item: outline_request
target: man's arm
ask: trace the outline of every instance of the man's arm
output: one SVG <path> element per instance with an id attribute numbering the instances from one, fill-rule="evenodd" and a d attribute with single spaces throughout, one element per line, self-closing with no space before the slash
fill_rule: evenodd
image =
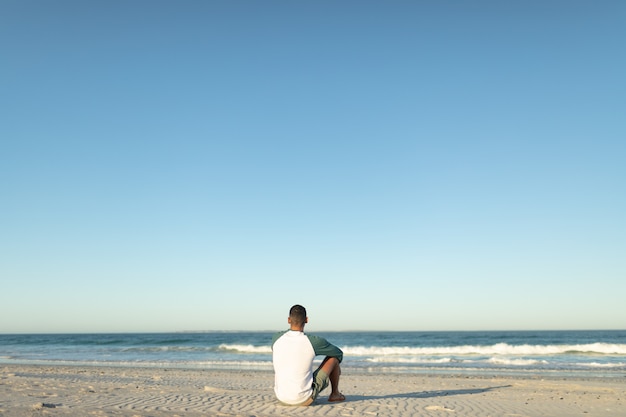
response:
<path id="1" fill-rule="evenodd" d="M 307 335 L 314 349 L 315 354 L 337 358 L 341 362 L 343 357 L 343 353 L 341 349 L 334 345 L 330 343 L 324 338 L 316 336 Z"/>
<path id="2" fill-rule="evenodd" d="M 273 335 L 271 345 L 271 346 L 273 350 L 274 343 L 283 335 L 288 331 L 286 329 L 285 331 L 281 331 L 277 332 Z"/>

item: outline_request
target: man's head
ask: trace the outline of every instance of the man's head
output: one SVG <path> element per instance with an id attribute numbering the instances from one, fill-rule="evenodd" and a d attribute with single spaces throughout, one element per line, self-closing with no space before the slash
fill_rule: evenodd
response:
<path id="1" fill-rule="evenodd" d="M 305 323 L 307 323 L 307 315 L 306 310 L 303 306 L 299 305 L 295 305 L 291 307 L 289 313 L 289 317 L 288 321 L 292 328 L 303 328 Z"/>

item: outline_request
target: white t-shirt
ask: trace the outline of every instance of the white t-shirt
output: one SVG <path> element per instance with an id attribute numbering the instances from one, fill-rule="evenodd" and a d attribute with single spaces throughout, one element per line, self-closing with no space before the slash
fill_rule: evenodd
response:
<path id="1" fill-rule="evenodd" d="M 274 335 L 272 344 L 273 356 L 273 363 L 275 374 L 275 383 L 274 390 L 277 397 L 283 403 L 296 405 L 304 402 L 310 398 L 312 393 L 313 373 L 312 367 L 315 356 L 320 355 L 335 357 L 341 362 L 343 353 L 339 348 L 331 344 L 324 338 L 305 334 L 304 332 L 288 330 Z"/>

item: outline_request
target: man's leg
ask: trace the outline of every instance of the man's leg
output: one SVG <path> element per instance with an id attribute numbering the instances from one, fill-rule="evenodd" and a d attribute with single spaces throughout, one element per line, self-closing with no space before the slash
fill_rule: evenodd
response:
<path id="1" fill-rule="evenodd" d="M 331 393 L 329 396 L 329 401 L 343 401 L 345 398 L 339 390 L 339 381 L 341 373 L 341 370 L 339 362 L 337 358 L 330 357 L 326 357 L 320 366 L 320 367 L 328 376 L 330 381 L 331 387 Z"/>

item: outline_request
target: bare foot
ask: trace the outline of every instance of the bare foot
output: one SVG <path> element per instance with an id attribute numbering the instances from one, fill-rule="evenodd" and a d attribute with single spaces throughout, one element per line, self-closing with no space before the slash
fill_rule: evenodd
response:
<path id="1" fill-rule="evenodd" d="M 328 399 L 329 402 L 341 402 L 346 400 L 344 399 L 346 399 L 344 395 L 340 393 L 336 394 L 331 394 Z"/>

